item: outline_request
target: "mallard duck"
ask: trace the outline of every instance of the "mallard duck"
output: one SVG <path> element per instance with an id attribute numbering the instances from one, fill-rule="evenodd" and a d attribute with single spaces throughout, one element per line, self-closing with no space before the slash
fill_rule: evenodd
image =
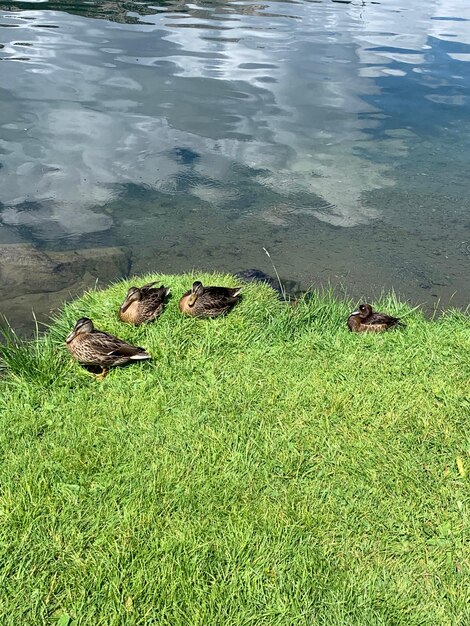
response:
<path id="1" fill-rule="evenodd" d="M 120 308 L 119 315 L 121 321 L 127 323 L 137 325 L 147 322 L 154 321 L 161 313 L 164 307 L 165 298 L 169 295 L 170 289 L 162 285 L 158 288 L 152 288 L 157 282 L 152 282 L 141 287 L 131 287 L 128 291 L 125 299 Z"/>
<path id="2" fill-rule="evenodd" d="M 193 316 L 200 317 L 214 317 L 228 313 L 240 300 L 240 295 L 241 287 L 232 288 L 212 286 L 206 287 L 198 280 L 193 283 L 192 289 L 186 292 L 179 301 L 179 307 L 182 313 Z"/>
<path id="3" fill-rule="evenodd" d="M 370 304 L 365 303 L 360 305 L 356 311 L 352 312 L 348 318 L 347 323 L 350 330 L 354 332 L 381 332 L 398 326 L 405 327 L 405 324 L 402 323 L 399 318 L 393 317 L 384 313 L 374 312 Z"/>
<path id="4" fill-rule="evenodd" d="M 66 345 L 69 351 L 81 364 L 89 366 L 99 366 L 102 371 L 97 377 L 101 380 L 105 377 L 110 367 L 121 365 L 134 361 L 146 360 L 152 358 L 143 348 L 134 346 L 106 332 L 94 329 L 93 323 L 91 319 L 84 317 L 77 321 L 72 332 L 66 337 Z"/>

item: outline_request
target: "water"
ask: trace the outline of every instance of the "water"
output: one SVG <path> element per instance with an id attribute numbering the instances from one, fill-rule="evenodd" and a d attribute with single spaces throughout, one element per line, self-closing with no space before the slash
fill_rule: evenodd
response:
<path id="1" fill-rule="evenodd" d="M 179 272 L 195 268 L 237 271 L 254 267 L 273 273 L 263 247 L 268 249 L 282 277 L 302 288 L 329 282 L 343 285 L 353 297 L 371 297 L 390 287 L 414 303 L 466 306 L 469 301 L 470 232 L 468 167 L 470 158 L 470 5 L 467 0 L 302 1 L 230 2 L 121 2 L 23 1 L 0 3 L 0 309 L 21 332 L 30 326 L 32 307 L 42 316 L 99 278 L 103 283 L 125 274 L 151 271 Z"/>

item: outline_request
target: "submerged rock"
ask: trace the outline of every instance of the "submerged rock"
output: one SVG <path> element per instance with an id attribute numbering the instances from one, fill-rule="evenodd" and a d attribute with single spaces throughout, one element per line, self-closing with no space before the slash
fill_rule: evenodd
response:
<path id="1" fill-rule="evenodd" d="M 254 268 L 235 273 L 234 276 L 246 282 L 252 282 L 254 281 L 263 283 L 268 285 L 277 292 L 280 299 L 285 299 L 286 296 L 294 293 L 297 288 L 297 282 L 290 280 L 282 281 L 282 286 L 278 279 L 272 277 L 261 270 Z"/>
<path id="2" fill-rule="evenodd" d="M 130 267 L 130 255 L 126 250 L 118 247 L 91 248 L 57 252 L 42 251 L 29 244 L 22 243 L 0 245 L 0 313 L 6 316 L 12 326 L 20 333 L 29 332 L 33 326 L 32 310 L 41 319 L 45 318 L 62 305 L 64 301 L 76 296 L 93 287 L 98 282 L 106 283 L 128 275 Z"/>
<path id="3" fill-rule="evenodd" d="M 19 296 L 25 293 L 34 293 L 40 291 L 52 291 L 61 287 L 56 287 L 56 279 L 54 275 L 55 266 L 48 256 L 28 244 L 18 243 L 20 244 L 5 244 L 0 247 L 0 297 L 1 301 Z"/>

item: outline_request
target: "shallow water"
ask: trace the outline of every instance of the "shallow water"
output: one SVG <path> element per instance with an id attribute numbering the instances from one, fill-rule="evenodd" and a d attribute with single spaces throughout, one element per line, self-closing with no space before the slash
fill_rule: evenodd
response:
<path id="1" fill-rule="evenodd" d="M 263 247 L 268 249 L 281 276 L 304 288 L 314 284 L 342 284 L 351 296 L 369 298 L 391 287 L 414 303 L 468 306 L 470 278 L 470 186 L 468 174 L 470 155 L 470 4 L 465 0 L 304 1 L 234 2 L 56 2 L 0 2 L 0 263 L 0 309 L 21 332 L 29 326 L 32 306 L 42 315 L 99 278 L 103 282 L 125 274 L 155 270 L 176 272 L 197 268 L 236 271 L 254 267 L 273 273 Z"/>

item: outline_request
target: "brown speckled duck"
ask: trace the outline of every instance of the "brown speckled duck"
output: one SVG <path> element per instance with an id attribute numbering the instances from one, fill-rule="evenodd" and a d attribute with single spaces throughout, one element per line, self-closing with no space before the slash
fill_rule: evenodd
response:
<path id="1" fill-rule="evenodd" d="M 240 295 L 241 287 L 231 288 L 214 286 L 204 287 L 200 281 L 195 281 L 191 289 L 184 294 L 180 300 L 179 307 L 182 313 L 197 317 L 214 317 L 228 313 L 240 300 Z"/>
<path id="2" fill-rule="evenodd" d="M 402 323 L 399 318 L 393 317 L 384 313 L 374 312 L 370 304 L 365 303 L 360 305 L 356 311 L 352 312 L 348 318 L 347 323 L 350 330 L 354 332 L 381 332 L 398 326 L 405 327 L 405 324 Z"/>
<path id="3" fill-rule="evenodd" d="M 164 307 L 165 299 L 170 294 L 170 289 L 162 285 L 158 288 L 154 288 L 156 282 L 152 282 L 141 287 L 131 287 L 128 291 L 125 299 L 120 308 L 119 315 L 121 321 L 127 323 L 137 325 L 148 322 L 154 321 L 161 313 Z"/>
<path id="4" fill-rule="evenodd" d="M 133 361 L 146 360 L 152 358 L 143 348 L 134 346 L 106 332 L 94 329 L 93 323 L 91 319 L 84 317 L 77 321 L 73 330 L 66 338 L 66 345 L 68 350 L 79 363 L 88 366 L 100 367 L 102 371 L 98 376 L 99 381 L 105 377 L 110 367 L 127 364 Z"/>

